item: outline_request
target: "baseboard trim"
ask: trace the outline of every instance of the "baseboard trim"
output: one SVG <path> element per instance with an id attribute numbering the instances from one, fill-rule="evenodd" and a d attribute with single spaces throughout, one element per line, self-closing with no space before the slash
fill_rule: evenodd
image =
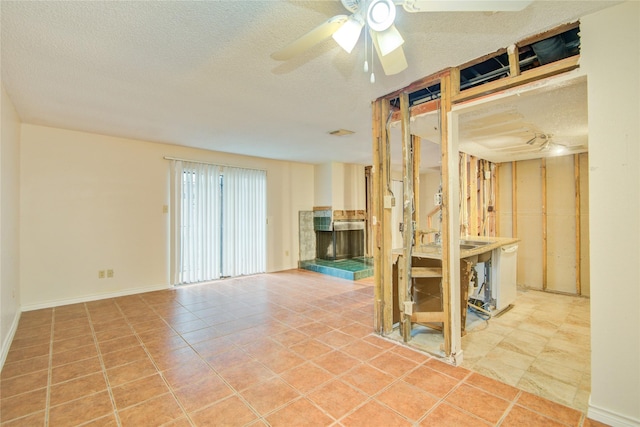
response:
<path id="1" fill-rule="evenodd" d="M 79 297 L 65 299 L 53 300 L 43 302 L 34 304 L 29 304 L 22 306 L 22 311 L 24 312 L 67 305 L 87 302 L 130 295 L 169 289 L 173 286 L 164 284 L 162 285 L 149 286 L 145 287 L 131 288 L 124 290 L 98 294 L 87 295 Z"/>
<path id="2" fill-rule="evenodd" d="M 601 422 L 611 426 L 622 427 L 640 427 L 640 420 L 627 417 L 610 411 L 606 409 L 597 407 L 590 403 L 589 404 L 587 417 L 593 420 Z"/>
<path id="3" fill-rule="evenodd" d="M 21 314 L 21 310 L 17 310 L 15 315 L 10 329 L 9 330 L 7 335 L 2 343 L 2 346 L 0 350 L 0 370 L 1 372 L 5 362 L 12 342 L 16 332 Z"/>

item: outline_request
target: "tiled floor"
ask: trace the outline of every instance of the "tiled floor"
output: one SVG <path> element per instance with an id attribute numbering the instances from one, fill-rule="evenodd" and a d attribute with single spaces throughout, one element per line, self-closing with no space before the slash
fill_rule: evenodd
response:
<path id="1" fill-rule="evenodd" d="M 479 321 L 463 339 L 464 361 L 462 366 L 519 388 L 586 412 L 590 390 L 590 318 L 589 299 L 529 290 L 520 292 L 513 308 L 502 315 L 491 319 L 488 324 Z"/>
<path id="2" fill-rule="evenodd" d="M 347 426 L 445 426 L 598 425 L 579 412 L 460 367 L 456 368 L 371 334 L 373 287 L 301 270 L 250 277 L 24 313 L 0 377 L 0 422 L 4 425 L 115 425 L 152 426 L 156 425 Z"/>

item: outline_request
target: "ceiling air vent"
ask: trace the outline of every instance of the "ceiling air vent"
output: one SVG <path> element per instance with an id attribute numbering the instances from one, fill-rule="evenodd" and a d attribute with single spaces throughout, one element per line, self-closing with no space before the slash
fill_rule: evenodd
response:
<path id="1" fill-rule="evenodd" d="M 344 129 L 337 129 L 339 130 L 330 131 L 329 134 L 336 136 L 340 136 L 349 135 L 354 133 L 354 131 L 352 131 Z"/>

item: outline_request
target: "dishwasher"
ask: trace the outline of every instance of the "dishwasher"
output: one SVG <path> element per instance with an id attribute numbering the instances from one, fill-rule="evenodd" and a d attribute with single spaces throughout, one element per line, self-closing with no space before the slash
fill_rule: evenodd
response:
<path id="1" fill-rule="evenodd" d="M 512 244 L 503 246 L 494 250 L 492 258 L 494 283 L 492 287 L 492 297 L 495 301 L 495 310 L 498 312 L 506 309 L 509 305 L 514 303 L 517 296 L 517 256 L 518 244 Z"/>

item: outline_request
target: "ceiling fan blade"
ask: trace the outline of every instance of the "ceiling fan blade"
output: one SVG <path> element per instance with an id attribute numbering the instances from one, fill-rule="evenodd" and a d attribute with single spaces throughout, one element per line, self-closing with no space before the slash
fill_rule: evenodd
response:
<path id="1" fill-rule="evenodd" d="M 404 52 L 401 46 L 390 52 L 385 55 L 382 55 L 378 43 L 378 39 L 376 36 L 375 32 L 371 31 L 372 39 L 385 75 L 392 75 L 397 74 L 409 67 L 408 66 Z"/>
<path id="2" fill-rule="evenodd" d="M 404 9 L 408 12 L 477 12 L 521 11 L 534 1 L 532 0 L 404 0 L 402 4 Z"/>
<path id="3" fill-rule="evenodd" d="M 321 42 L 332 36 L 334 32 L 338 30 L 349 18 L 345 15 L 338 15 L 331 18 L 322 24 L 310 31 L 280 50 L 270 55 L 273 59 L 282 61 L 291 59 Z"/>

